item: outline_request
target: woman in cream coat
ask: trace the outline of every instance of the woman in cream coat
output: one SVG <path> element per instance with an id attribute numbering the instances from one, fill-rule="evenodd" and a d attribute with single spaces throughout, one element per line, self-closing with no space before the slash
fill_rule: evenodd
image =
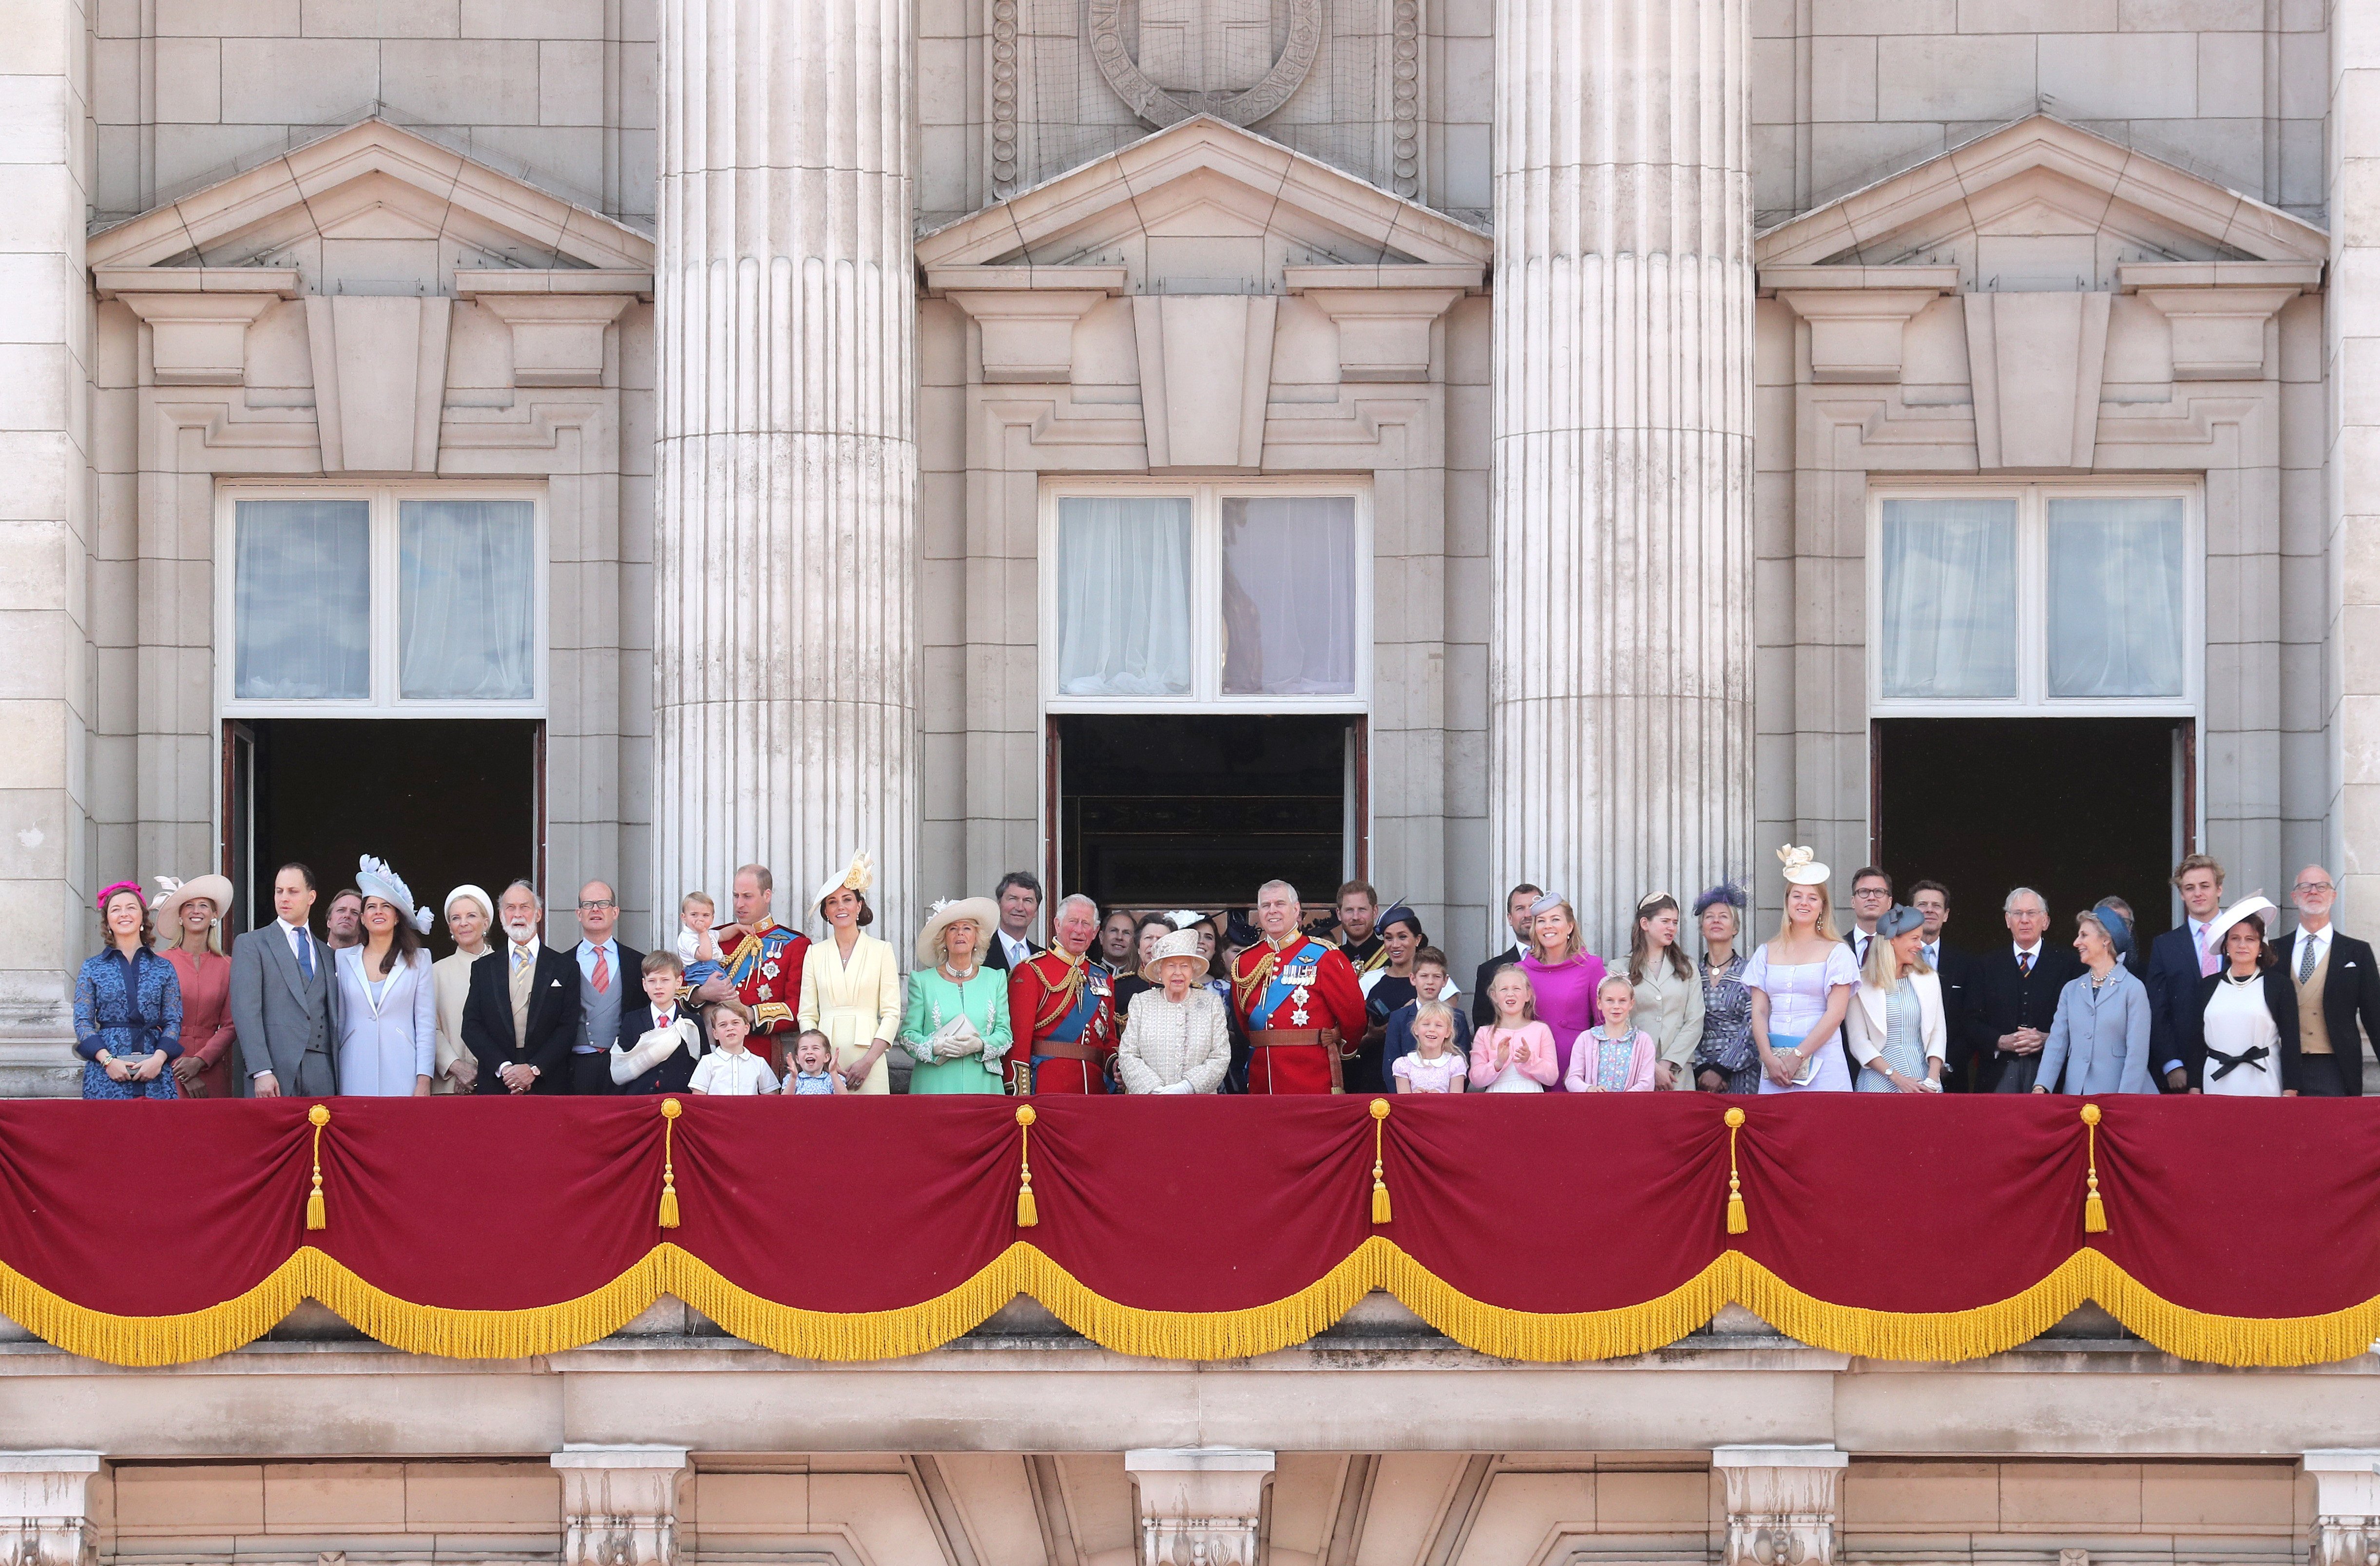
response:
<path id="1" fill-rule="evenodd" d="M 896 954 L 890 944 L 861 932 L 874 919 L 864 895 L 873 879 L 870 859 L 865 853 L 855 855 L 849 868 L 820 886 L 808 911 L 826 917 L 832 934 L 809 946 L 804 961 L 797 1015 L 799 1027 L 824 1032 L 832 1046 L 834 1065 L 853 1093 L 885 1094 L 891 1090 L 884 1057 L 903 1021 L 900 977 Z"/>
<path id="2" fill-rule="evenodd" d="M 1861 1064 L 1857 1086 L 1864 1092 L 1940 1093 L 1947 1047 L 1947 1031 L 1939 975 L 1927 965 L 1923 955 L 1924 917 L 1914 908 L 1896 904 L 1880 920 L 1848 1014 L 1850 1050 Z"/>

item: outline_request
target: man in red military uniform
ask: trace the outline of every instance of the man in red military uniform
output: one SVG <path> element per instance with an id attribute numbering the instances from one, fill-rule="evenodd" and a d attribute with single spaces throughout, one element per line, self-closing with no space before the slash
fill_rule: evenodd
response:
<path id="1" fill-rule="evenodd" d="M 1242 952 L 1232 966 L 1232 1008 L 1251 1044 L 1247 1091 L 1252 1094 L 1323 1094 L 1342 1091 L 1342 1061 L 1360 1045 L 1366 1026 L 1365 1000 L 1354 969 L 1344 954 L 1326 941 L 1303 933 L 1298 927 L 1299 902 L 1295 889 L 1278 880 L 1259 889 L 1256 917 L 1264 940 Z"/>
<path id="2" fill-rule="evenodd" d="M 1099 910 L 1089 898 L 1077 894 L 1062 900 L 1054 911 L 1051 925 L 1054 947 L 1015 965 L 1010 973 L 1009 1013 L 1015 1043 L 1009 1055 L 1012 1093 L 1107 1093 L 1106 1068 L 1116 1050 L 1117 1035 L 1112 1004 L 1112 978 L 1106 968 L 1086 956 L 1099 929 Z"/>
<path id="3" fill-rule="evenodd" d="M 771 870 L 754 863 L 737 870 L 731 890 L 735 924 L 715 933 L 725 971 L 707 980 L 693 998 L 705 1004 L 724 1001 L 739 1002 L 752 1017 L 748 1048 L 782 1074 L 784 1050 L 794 1035 L 808 937 L 775 921 L 771 914 L 773 881 Z"/>

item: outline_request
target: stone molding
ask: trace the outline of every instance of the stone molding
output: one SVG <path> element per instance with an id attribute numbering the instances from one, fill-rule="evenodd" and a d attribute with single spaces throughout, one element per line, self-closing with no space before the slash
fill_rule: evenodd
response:
<path id="1" fill-rule="evenodd" d="M 1122 0 L 1088 0 L 1087 21 L 1090 51 L 1110 88 L 1142 119 L 1162 127 L 1199 113 L 1208 113 L 1237 125 L 1249 126 L 1278 111 L 1305 80 L 1318 53 L 1322 30 L 1322 0 L 1288 0 L 1290 11 L 1284 47 L 1265 76 L 1253 86 L 1237 93 L 1190 95 L 1190 102 L 1150 79 L 1125 47 L 1122 35 Z"/>
<path id="2" fill-rule="evenodd" d="M 2094 464 L 2112 295 L 2096 292 L 1968 294 L 1963 297 L 1978 467 L 1985 471 L 2008 468 L 2088 469 Z"/>
<path id="3" fill-rule="evenodd" d="M 1429 378 L 1432 328 L 1456 300 L 1479 287 L 1475 271 L 1467 267 L 1382 266 L 1293 266 L 1283 269 L 1286 292 L 1305 298 L 1330 318 L 1340 332 L 1340 378 L 1342 382 L 1420 382 Z"/>
<path id="4" fill-rule="evenodd" d="M 1762 291 L 1773 293 L 1810 326 L 1810 376 L 1815 383 L 1899 383 L 1903 369 L 1904 330 L 1909 321 L 1940 297 L 1959 292 L 1959 268 L 1951 265 L 1805 267 L 1763 267 L 1758 275 Z"/>
<path id="5" fill-rule="evenodd" d="M 2128 262 L 2117 267 L 2118 292 L 2136 295 L 2162 313 L 2169 322 L 2174 379 L 2181 381 L 2262 379 L 2278 370 L 2268 351 L 2266 323 L 2293 297 L 2320 288 L 2323 267 L 2313 262 L 2264 263 Z"/>
<path id="6" fill-rule="evenodd" d="M 650 299 L 653 282 L 650 273 L 537 269 L 509 270 L 481 269 L 455 273 L 455 295 L 478 304 L 510 328 L 514 351 L 514 384 L 539 387 L 591 386 L 601 384 L 608 329 L 622 312 L 641 297 Z"/>
<path id="7" fill-rule="evenodd" d="M 950 300 L 978 324 L 984 380 L 995 383 L 1047 383 L 1068 382 L 1073 368 L 1075 325 L 1096 305 L 1124 291 L 1127 272 L 1122 266 L 953 266 L 929 270 L 928 289 Z"/>
<path id="8" fill-rule="evenodd" d="M 2314 1566 L 2372 1566 L 2380 1561 L 2380 1449 L 2333 1449 L 2306 1451 L 2301 1458 L 2302 1471 L 2314 1481 L 2315 1496 L 2312 1560 Z"/>
<path id="9" fill-rule="evenodd" d="M 273 303 L 298 296 L 298 273 L 294 268 L 105 267 L 93 269 L 99 297 L 118 299 L 152 327 L 152 369 L 159 385 L 238 385 L 245 380 L 247 328 Z"/>
<path id="10" fill-rule="evenodd" d="M 444 397 L 453 300 L 407 296 L 317 295 L 304 300 L 323 474 L 353 471 L 435 473 L 438 469 L 440 418 Z"/>
<path id="11" fill-rule="evenodd" d="M 1278 298 L 1271 296 L 1231 295 L 1137 296 L 1132 300 L 1148 467 L 1152 473 L 1180 467 L 1255 469 L 1262 464 Z"/>
<path id="12" fill-rule="evenodd" d="M 101 1467 L 101 1453 L 84 1451 L 56 1450 L 0 1452 L 0 1561 L 9 1566 L 89 1566 L 96 1560 L 96 1533 L 89 1511 L 89 1482 Z"/>
<path id="13" fill-rule="evenodd" d="M 1724 1566 L 1832 1566 L 1839 1525 L 1840 1477 L 1850 1460 L 1840 1450 L 1818 1446 L 1742 1446 L 1714 1449 L 1711 1464 L 1722 1475 L 1727 1517 Z"/>
<path id="14" fill-rule="evenodd" d="M 1123 1463 L 1135 1491 L 1141 1545 L 1140 1566 L 1255 1566 L 1258 1550 L 1264 1491 L 1277 1466 L 1273 1451 L 1225 1447 L 1144 1449 L 1126 1451 Z"/>
<path id="15" fill-rule="evenodd" d="M 674 1566 L 677 1554 L 677 1509 L 680 1489 L 692 1474 L 687 1448 L 659 1445 L 573 1445 L 552 1454 L 550 1462 L 562 1479 L 564 1521 L 563 1566 Z"/>

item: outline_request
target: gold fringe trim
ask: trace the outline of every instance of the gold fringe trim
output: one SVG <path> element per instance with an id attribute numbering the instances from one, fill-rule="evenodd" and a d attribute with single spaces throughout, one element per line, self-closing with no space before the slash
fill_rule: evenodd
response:
<path id="1" fill-rule="evenodd" d="M 2155 1347 L 2185 1359 L 2230 1366 L 2295 1366 L 2357 1357 L 2380 1338 L 2380 1297 L 2327 1315 L 2268 1319 L 2197 1313 L 2159 1297 L 2097 1250 L 2078 1250 L 2043 1281 L 2010 1298 L 1955 1313 L 1897 1313 L 1832 1304 L 1802 1292 L 1740 1252 L 1729 1250 L 1675 1290 L 1640 1304 L 1601 1311 L 1541 1313 L 1507 1309 L 1471 1297 L 1428 1271 L 1384 1236 L 1373 1235 L 1315 1282 L 1268 1305 L 1219 1312 L 1160 1311 L 1126 1305 L 1099 1295 L 1035 1245 L 1020 1240 L 953 1290 L 914 1305 L 873 1312 L 823 1312 L 780 1305 L 745 1290 L 674 1243 L 660 1244 L 615 1280 L 577 1299 L 515 1311 L 450 1309 L 403 1302 L 309 1245 L 240 1296 L 206 1309 L 173 1316 L 115 1317 L 77 1305 L 0 1264 L 0 1312 L 61 1350 L 128 1367 L 182 1364 L 226 1353 L 266 1334 L 305 1297 L 316 1298 L 372 1339 L 408 1352 L 457 1358 L 521 1358 L 560 1352 L 609 1336 L 666 1294 L 680 1298 L 737 1337 L 795 1357 L 848 1363 L 923 1354 L 972 1329 L 1019 1294 L 1032 1295 L 1084 1336 L 1116 1353 L 1165 1359 L 1218 1360 L 1253 1356 L 1303 1342 L 1337 1322 L 1366 1293 L 1383 1288 L 1454 1341 L 1490 1356 L 1542 1364 L 1605 1359 L 1655 1352 L 1700 1329 L 1728 1302 L 1745 1305 L 1789 1337 L 1819 1348 L 1873 1358 L 1949 1363 L 1999 1353 L 2035 1338 L 2086 1300 L 2095 1300 Z"/>

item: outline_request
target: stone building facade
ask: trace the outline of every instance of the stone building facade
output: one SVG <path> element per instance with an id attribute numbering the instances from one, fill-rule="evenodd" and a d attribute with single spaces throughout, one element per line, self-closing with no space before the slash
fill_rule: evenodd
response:
<path id="1" fill-rule="evenodd" d="M 2355 390 L 2371 332 L 2374 22 L 2313 0 L 18 0 L 0 75 L 0 417 L 9 747 L 0 769 L 0 1028 L 16 1086 L 60 1088 L 69 973 L 96 939 L 90 895 L 119 877 L 229 872 L 250 924 L 273 862 L 385 854 L 428 899 L 456 880 L 615 881 L 637 944 L 751 858 L 797 890 L 867 848 L 889 929 L 1015 867 L 1128 904 L 1220 905 L 1285 868 L 1315 897 L 1350 872 L 1413 903 L 1462 969 L 1501 942 L 1500 893 L 1520 878 L 1571 892 L 1598 949 L 1620 948 L 1637 895 L 1746 877 L 1771 906 L 1777 844 L 1951 881 L 1959 936 L 1985 940 L 2010 881 L 2043 883 L 2059 909 L 2120 889 L 2162 924 L 2160 868 L 2197 847 L 2273 892 L 2312 857 L 2340 871 L 2349 928 L 2374 903 L 2368 662 L 2371 400 Z"/>

